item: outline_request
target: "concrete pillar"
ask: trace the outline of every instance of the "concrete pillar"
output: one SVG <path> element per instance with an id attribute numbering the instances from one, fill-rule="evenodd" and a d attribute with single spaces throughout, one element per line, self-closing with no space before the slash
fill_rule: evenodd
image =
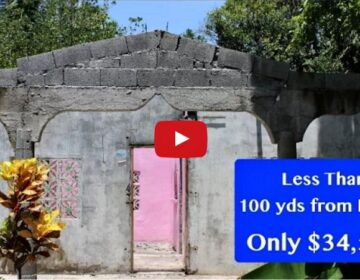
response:
<path id="1" fill-rule="evenodd" d="M 282 131 L 284 132 L 280 132 L 280 135 L 278 143 L 278 158 L 285 158 L 283 159 L 290 158 L 296 158 L 297 156 L 296 143 L 295 138 L 292 132 L 286 131 Z"/>
<path id="2" fill-rule="evenodd" d="M 15 156 L 18 159 L 26 158 L 30 158 L 34 157 L 34 151 L 33 144 L 31 141 L 31 130 L 17 129 L 16 141 Z"/>

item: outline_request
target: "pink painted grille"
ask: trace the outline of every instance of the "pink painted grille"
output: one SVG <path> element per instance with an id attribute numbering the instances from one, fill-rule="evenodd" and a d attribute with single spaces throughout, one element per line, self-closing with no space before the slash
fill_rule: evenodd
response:
<path id="1" fill-rule="evenodd" d="M 45 160 L 49 165 L 50 169 L 48 181 L 44 185 L 45 192 L 43 200 L 43 204 L 47 211 L 52 211 L 56 209 L 60 209 L 60 218 L 71 218 L 75 219 L 79 218 L 80 203 L 79 200 L 79 182 L 80 164 L 78 160 L 70 159 L 51 159 Z"/>
<path id="2" fill-rule="evenodd" d="M 134 170 L 133 173 L 133 198 L 134 202 L 133 207 L 134 210 L 139 210 L 140 208 L 140 173 L 141 175 L 140 171 Z"/>

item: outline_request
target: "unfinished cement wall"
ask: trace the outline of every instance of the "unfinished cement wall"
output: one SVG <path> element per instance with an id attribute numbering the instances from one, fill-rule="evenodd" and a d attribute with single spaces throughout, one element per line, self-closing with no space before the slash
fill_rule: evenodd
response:
<path id="1" fill-rule="evenodd" d="M 307 129 L 302 142 L 298 144 L 299 153 L 299 157 L 309 158 L 313 157 L 322 158 L 360 158 L 360 114 L 355 115 L 347 116 L 323 116 L 313 121 Z"/>
<path id="2" fill-rule="evenodd" d="M 234 255 L 234 163 L 237 158 L 271 158 L 277 156 L 276 145 L 272 144 L 265 128 L 254 116 L 248 113 L 220 112 L 199 112 L 199 119 L 203 120 L 208 126 L 208 153 L 202 158 L 189 160 L 189 192 L 188 197 L 189 218 L 190 270 L 202 274 L 219 274 L 238 275 L 247 272 L 256 266 L 256 264 L 239 264 L 235 262 Z"/>
<path id="3" fill-rule="evenodd" d="M 12 147 L 11 146 L 8 135 L 7 131 L 2 123 L 0 123 L 0 161 L 8 160 L 15 155 Z"/>
<path id="4" fill-rule="evenodd" d="M 130 214 L 126 192 L 130 176 L 130 156 L 125 157 L 125 162 L 118 164 L 122 159 L 117 158 L 120 149 L 129 155 L 131 144 L 153 144 L 153 128 L 158 120 L 167 119 L 179 119 L 181 112 L 171 109 L 161 97 L 155 97 L 148 105 L 136 111 L 121 113 L 71 112 L 59 114 L 47 125 L 35 150 L 37 157 L 55 159 L 77 159 L 81 160 L 80 189 L 81 195 L 80 214 L 78 219 L 65 219 L 68 227 L 61 238 L 62 252 L 51 259 L 42 262 L 41 271 L 77 271 L 126 272 L 130 270 L 130 250 L 131 241 Z M 241 274 L 252 269 L 253 265 L 241 265 L 236 263 L 233 257 L 233 202 L 233 165 L 236 158 L 276 157 L 276 145 L 272 144 L 265 128 L 255 117 L 248 113 L 215 112 L 199 112 L 198 117 L 208 125 L 209 143 L 207 154 L 203 159 L 190 159 L 188 191 L 189 197 L 188 211 L 189 253 L 189 270 L 202 274 Z M 116 243 L 116 252 L 111 253 L 112 258 L 103 258 L 112 251 Z M 234 137 L 223 137 L 230 134 Z"/>
<path id="5" fill-rule="evenodd" d="M 355 144 L 358 122 L 340 117 L 325 117 L 323 126 L 312 121 L 326 114 L 350 115 L 360 113 L 360 74 L 321 74 L 292 72 L 289 65 L 184 38 L 164 32 L 151 32 L 134 36 L 122 37 L 80 45 L 20 59 L 16 69 L 0 70 L 0 120 L 4 124 L 12 146 L 19 155 L 34 155 L 47 159 L 57 168 L 70 163 L 71 185 L 78 179 L 78 204 L 64 206 L 68 227 L 60 241 L 65 250 L 42 263 L 40 271 L 103 272 L 128 272 L 130 268 L 130 251 L 131 231 L 128 198 L 126 189 L 129 184 L 130 170 L 129 148 L 135 144 L 153 144 L 153 129 L 157 120 L 178 119 L 183 111 L 195 111 L 209 126 L 209 152 L 204 158 L 189 160 L 189 228 L 187 268 L 190 272 L 208 274 L 240 274 L 249 270 L 254 266 L 236 264 L 233 257 L 233 165 L 235 159 L 243 157 L 273 157 L 296 158 L 296 142 L 304 141 L 300 156 L 319 156 L 358 155 L 356 150 L 349 151 L 348 147 Z M 353 133 L 342 138 L 336 129 L 344 129 L 344 123 Z M 0 155 L 12 155 L 10 146 L 1 146 Z M 46 202 L 47 207 L 55 207 L 58 202 L 53 198 Z M 53 186 L 51 181 L 47 187 L 50 196 Z M 22 135 L 30 136 L 24 142 Z M 313 138 L 316 133 L 322 136 Z"/>
<path id="6" fill-rule="evenodd" d="M 130 146 L 135 144 L 144 145 L 153 143 L 153 128 L 158 120 L 165 119 L 178 119 L 182 113 L 168 106 L 161 97 L 156 97 L 146 106 L 140 110 L 132 112 L 87 113 L 71 112 L 63 113 L 57 116 L 48 124 L 43 133 L 41 140 L 36 147 L 36 156 L 40 158 L 59 159 L 76 159 L 81 160 L 79 216 L 75 219 L 65 219 L 67 227 L 60 241 L 63 251 L 59 254 L 54 254 L 54 259 L 49 259 L 42 262 L 40 271 L 70 271 L 75 272 L 84 271 L 88 272 L 93 271 L 109 273 L 130 271 L 131 237 L 131 226 L 128 187 L 130 183 L 130 173 L 131 167 Z"/>
<path id="7" fill-rule="evenodd" d="M 0 162 L 9 160 L 10 158 L 14 156 L 14 152 L 9 140 L 8 134 L 4 126 L 0 123 Z M 8 212 L 4 207 L 0 207 L 0 220 L 2 221 L 5 216 L 6 216 Z M 6 185 L 1 179 L 0 182 L 0 190 L 2 190 L 2 191 L 6 189 Z"/>
<path id="8" fill-rule="evenodd" d="M 121 37 L 74 46 L 29 57 L 20 58 L 17 63 L 17 69 L 0 70 L 0 87 L 8 89 L 0 92 L 0 111 L 13 113 L 12 117 L 4 113 L 0 118 L 7 127 L 13 146 L 16 140 L 16 128 L 21 127 L 33 130 L 32 140 L 37 142 L 42 125 L 59 112 L 69 110 L 96 110 L 101 111 L 130 109 L 122 106 L 133 98 L 132 92 L 144 105 L 150 97 L 151 91 L 142 89 L 152 89 L 152 94 L 160 94 L 173 106 L 181 110 L 202 111 L 248 111 L 260 117 L 271 131 L 275 143 L 279 142 L 283 132 L 290 133 L 296 142 L 300 142 L 307 127 L 315 118 L 327 114 L 353 114 L 360 111 L 360 100 L 357 96 L 360 89 L 359 74 L 331 74 L 299 73 L 290 71 L 290 65 L 228 49 L 203 43 L 160 31 L 156 31 L 133 36 Z M 99 104 L 92 104 L 88 101 L 97 97 Z M 20 110 L 26 114 L 17 114 Z M 126 92 L 131 92 L 129 97 Z"/>

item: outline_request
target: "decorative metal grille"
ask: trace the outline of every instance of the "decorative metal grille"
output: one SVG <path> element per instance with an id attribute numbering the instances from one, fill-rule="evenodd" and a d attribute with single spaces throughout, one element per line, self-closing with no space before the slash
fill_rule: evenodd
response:
<path id="1" fill-rule="evenodd" d="M 50 170 L 48 180 L 44 186 L 45 192 L 43 200 L 44 205 L 48 211 L 52 211 L 56 209 L 60 209 L 60 218 L 71 218 L 75 219 L 79 218 L 80 206 L 80 190 L 79 183 L 80 163 L 78 160 L 70 159 L 51 159 L 45 160 L 49 165 Z"/>
<path id="2" fill-rule="evenodd" d="M 141 172 L 139 171 L 134 170 L 133 173 L 133 199 L 134 203 L 133 208 L 135 210 L 139 210 L 140 208 L 140 176 Z"/>

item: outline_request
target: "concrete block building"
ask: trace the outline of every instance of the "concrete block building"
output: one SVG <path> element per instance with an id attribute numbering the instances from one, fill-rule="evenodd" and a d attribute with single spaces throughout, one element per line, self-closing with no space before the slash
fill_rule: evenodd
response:
<path id="1" fill-rule="evenodd" d="M 38 263 L 39 272 L 86 273 L 119 273 L 146 270 L 179 270 L 195 274 L 241 275 L 253 269 L 258 264 L 239 264 L 234 261 L 234 161 L 239 158 L 283 158 L 340 157 L 355 158 L 360 156 L 360 74 L 322 74 L 293 72 L 287 64 L 269 60 L 236 51 L 198 42 L 161 31 L 153 32 L 89 43 L 19 59 L 16 69 L 0 69 L 0 160 L 35 156 L 49 162 L 51 172 L 43 204 L 50 209 L 59 208 L 67 227 L 60 240 L 62 251 Z M 167 160 L 157 158 L 153 151 L 155 124 L 161 120 L 180 120 L 189 118 L 197 119 L 206 123 L 208 128 L 208 151 L 204 158 Z"/>

